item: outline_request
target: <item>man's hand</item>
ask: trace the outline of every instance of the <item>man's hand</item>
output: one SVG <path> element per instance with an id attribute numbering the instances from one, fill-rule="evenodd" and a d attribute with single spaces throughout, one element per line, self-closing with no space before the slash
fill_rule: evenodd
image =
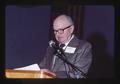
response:
<path id="1" fill-rule="evenodd" d="M 56 76 L 56 74 L 52 72 L 47 69 L 41 69 L 42 72 L 46 72 L 52 74 L 54 76 Z"/>

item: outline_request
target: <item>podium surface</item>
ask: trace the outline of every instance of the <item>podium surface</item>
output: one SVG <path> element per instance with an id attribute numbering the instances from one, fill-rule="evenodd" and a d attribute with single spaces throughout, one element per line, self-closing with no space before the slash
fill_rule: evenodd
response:
<path id="1" fill-rule="evenodd" d="M 49 73 L 48 72 L 38 71 L 24 70 L 15 70 L 11 69 L 7 69 L 6 68 L 5 73 L 6 78 L 56 78 L 56 77 Z"/>

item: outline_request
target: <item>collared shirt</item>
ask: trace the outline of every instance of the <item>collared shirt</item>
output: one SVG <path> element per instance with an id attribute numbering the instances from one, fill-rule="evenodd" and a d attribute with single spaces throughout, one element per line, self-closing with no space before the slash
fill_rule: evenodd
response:
<path id="1" fill-rule="evenodd" d="M 74 35 L 72 35 L 69 41 L 65 43 L 65 47 L 64 45 L 63 50 L 65 50 L 70 41 L 74 38 Z"/>

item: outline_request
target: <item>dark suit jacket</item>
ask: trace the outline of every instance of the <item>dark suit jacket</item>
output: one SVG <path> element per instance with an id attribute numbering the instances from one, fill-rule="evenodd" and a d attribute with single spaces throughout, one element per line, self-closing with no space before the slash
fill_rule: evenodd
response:
<path id="1" fill-rule="evenodd" d="M 82 71 L 85 73 L 87 73 L 89 68 L 91 64 L 92 59 L 91 48 L 91 44 L 85 41 L 81 40 L 80 40 L 76 37 L 75 37 L 69 42 L 68 46 L 71 47 L 77 48 L 76 49 L 74 53 L 65 53 L 66 56 L 68 61 L 75 65 L 76 66 Z M 50 46 L 49 48 L 48 46 L 46 54 L 44 58 L 40 64 L 38 65 L 42 68 L 43 68 L 51 70 L 51 71 L 56 73 L 59 78 L 67 78 L 68 76 L 66 75 L 66 71 L 64 63 L 61 59 L 57 58 L 56 60 L 54 69 L 51 69 L 53 59 L 54 55 L 53 56 L 54 48 L 53 50 Z M 68 69 L 66 69 L 70 71 L 69 72 L 69 73 L 72 78 L 76 78 L 76 75 L 72 68 L 70 68 L 70 70 Z M 84 77 L 81 73 L 80 71 L 78 74 L 77 72 L 77 76 L 79 76 L 79 78 L 83 78 Z"/>

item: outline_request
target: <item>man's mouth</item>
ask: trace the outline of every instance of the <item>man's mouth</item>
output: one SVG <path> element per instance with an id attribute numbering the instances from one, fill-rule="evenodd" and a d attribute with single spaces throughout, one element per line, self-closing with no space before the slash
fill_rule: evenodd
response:
<path id="1" fill-rule="evenodd" d="M 58 37 L 58 41 L 60 39 L 62 39 L 62 37 Z"/>

